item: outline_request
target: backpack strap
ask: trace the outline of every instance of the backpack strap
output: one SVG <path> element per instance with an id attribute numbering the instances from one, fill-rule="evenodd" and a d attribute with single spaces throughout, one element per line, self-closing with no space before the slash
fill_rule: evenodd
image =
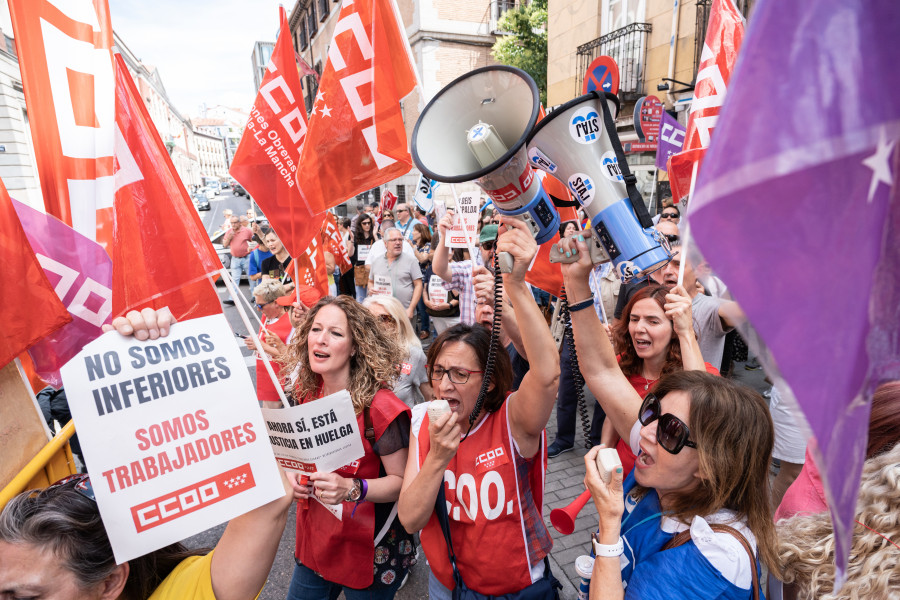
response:
<path id="1" fill-rule="evenodd" d="M 746 551 L 750 561 L 752 572 L 752 591 L 754 600 L 759 600 L 759 576 L 756 559 L 754 554 L 747 539 L 736 529 L 726 525 L 716 524 L 708 524 L 713 531 L 730 534 L 739 541 Z M 690 531 L 689 529 L 677 534 L 666 543 L 661 550 L 665 551 L 680 546 L 691 540 Z"/>
<path id="2" fill-rule="evenodd" d="M 365 429 L 364 434 L 366 439 L 374 446 L 376 441 L 374 425 L 370 413 L 370 408 L 367 404 L 363 409 L 364 423 Z"/>

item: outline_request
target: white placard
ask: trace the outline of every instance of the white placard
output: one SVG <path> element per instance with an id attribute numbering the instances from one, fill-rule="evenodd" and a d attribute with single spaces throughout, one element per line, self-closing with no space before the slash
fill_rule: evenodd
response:
<path id="1" fill-rule="evenodd" d="M 386 275 L 373 275 L 373 283 L 371 293 L 374 295 L 392 295 L 392 284 L 390 276 Z"/>
<path id="2" fill-rule="evenodd" d="M 469 249 L 475 246 L 478 238 L 477 230 L 479 215 L 478 211 L 480 196 L 479 192 L 462 192 L 457 198 L 457 208 L 452 229 L 448 233 L 448 240 L 447 247 Z"/>
<path id="3" fill-rule="evenodd" d="M 167 337 L 142 342 L 111 331 L 92 342 L 60 370 L 99 508 L 118 564 L 184 539 L 285 495 L 246 366 L 223 314 L 176 323 Z"/>
<path id="4" fill-rule="evenodd" d="M 364 454 L 361 432 L 349 392 L 343 390 L 335 394 L 304 404 L 284 409 L 263 409 L 262 413 L 268 429 L 269 438 L 278 463 L 288 470 L 307 473 L 312 471 L 333 472 L 362 458 Z"/>
<path id="5" fill-rule="evenodd" d="M 367 259 L 372 245 L 359 244 L 361 245 L 357 245 L 357 260 L 363 262 Z"/>
<path id="6" fill-rule="evenodd" d="M 447 304 L 449 293 L 443 286 L 444 280 L 436 275 L 431 275 L 428 286 L 428 292 L 431 302 L 436 303 L 442 302 Z"/>

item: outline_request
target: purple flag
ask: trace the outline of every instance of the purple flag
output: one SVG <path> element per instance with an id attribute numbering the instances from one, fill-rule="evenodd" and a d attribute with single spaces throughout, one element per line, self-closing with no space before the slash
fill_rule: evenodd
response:
<path id="1" fill-rule="evenodd" d="M 756 7 L 713 139 L 699 176 L 689 220 L 697 245 L 728 286 L 773 355 L 777 369 L 791 387 L 818 442 L 813 448 L 823 473 L 836 536 L 838 580 L 845 572 L 861 469 L 865 455 L 871 392 L 882 381 L 900 378 L 900 156 L 897 146 L 900 139 L 900 79 L 893 40 L 900 29 L 900 4 L 895 0 L 822 0 L 814 2 L 762 0 Z"/>
<path id="2" fill-rule="evenodd" d="M 77 232 L 54 217 L 41 212 L 13 199 L 13 204 L 32 248 L 56 293 L 73 317 L 71 322 L 31 347 L 29 351 L 37 374 L 56 389 L 63 385 L 58 370 L 88 343 L 100 335 L 102 325 L 111 321 L 112 301 L 112 261 L 100 245 Z"/>
<path id="3" fill-rule="evenodd" d="M 684 142 L 686 129 L 677 122 L 667 111 L 663 111 L 660 125 L 658 146 L 656 160 L 656 167 L 667 172 L 667 163 L 669 156 L 681 152 Z"/>

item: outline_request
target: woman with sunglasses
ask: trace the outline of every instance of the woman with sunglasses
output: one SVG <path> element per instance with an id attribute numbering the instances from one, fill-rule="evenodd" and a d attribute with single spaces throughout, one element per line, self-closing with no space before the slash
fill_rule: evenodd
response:
<path id="1" fill-rule="evenodd" d="M 269 357 L 272 368 L 277 377 L 280 370 L 278 359 L 282 353 L 281 348 L 287 341 L 292 329 L 289 313 L 290 307 L 279 304 L 277 300 L 288 293 L 280 281 L 269 279 L 261 282 L 254 290 L 254 300 L 263 317 L 258 336 L 264 350 Z M 282 404 L 275 384 L 269 375 L 262 357 L 256 356 L 256 367 L 257 397 L 263 408 L 281 408 Z M 253 339 L 246 337 L 243 342 L 249 350 L 256 351 L 256 347 Z"/>
<path id="2" fill-rule="evenodd" d="M 367 295 L 368 275 L 368 269 L 365 264 L 366 259 L 372 246 L 376 240 L 374 230 L 374 219 L 369 215 L 364 213 L 357 221 L 351 243 L 352 247 L 350 255 L 351 263 L 354 267 L 354 273 L 356 296 L 357 301 L 362 302 Z"/>
<path id="3" fill-rule="evenodd" d="M 381 295 L 368 296 L 363 304 L 380 322 L 381 326 L 388 332 L 393 335 L 405 352 L 405 357 L 399 365 L 400 374 L 393 388 L 394 393 L 410 408 L 432 398 L 432 389 L 426 371 L 426 358 L 419 339 L 406 315 L 406 311 L 400 301 L 391 296 Z"/>
<path id="4" fill-rule="evenodd" d="M 617 431 L 638 456 L 634 470 L 624 481 L 621 467 L 611 474 L 609 485 L 601 477 L 595 462 L 600 447 L 593 449 L 585 456 L 586 484 L 592 495 L 599 517 L 599 530 L 593 541 L 595 560 L 590 594 L 592 599 L 683 598 L 752 599 L 759 571 L 757 554 L 773 573 L 778 573 L 768 471 L 775 434 L 765 401 L 752 389 L 698 370 L 679 371 L 663 376 L 643 399 L 618 366 L 615 353 L 594 310 L 581 310 L 582 298 L 591 299 L 587 277 L 592 267 L 582 238 L 561 241 L 564 250 L 576 252 L 580 260 L 563 268 L 577 352 L 583 366 L 585 380 Z M 721 524 L 734 531 L 718 530 Z"/>
<path id="5" fill-rule="evenodd" d="M 456 581 L 440 520 L 446 515 L 457 571 L 466 588 L 488 595 L 515 594 L 527 588 L 541 598 L 555 598 L 554 580 L 544 559 L 553 545 L 541 514 L 546 456 L 544 429 L 555 402 L 559 373 L 555 343 L 523 278 L 538 248 L 525 222 L 503 217 L 507 229 L 498 239 L 497 248 L 514 256 L 513 272 L 503 275 L 504 287 L 514 309 L 527 355 L 549 358 L 533 362 L 519 390 L 511 394 L 512 371 L 508 354 L 501 347 L 494 358 L 493 369 L 483 400 L 478 397 L 488 368 L 490 332 L 481 326 L 456 325 L 438 336 L 429 349 L 428 360 L 434 395 L 448 403 L 451 411 L 432 421 L 422 405 L 416 407 L 410 440 L 411 450 L 399 503 L 399 515 L 407 532 L 421 531 L 421 542 L 431 568 L 428 596 L 433 600 L 449 600 Z"/>
<path id="6" fill-rule="evenodd" d="M 395 336 L 390 334 L 372 314 L 350 297 L 324 297 L 311 309 L 293 337 L 284 360 L 283 372 L 298 374 L 291 393 L 299 403 L 319 402 L 322 398 L 347 389 L 353 403 L 364 452 L 362 458 L 331 473 L 321 472 L 312 473 L 307 484 L 296 484 L 295 497 L 307 500 L 307 508 L 297 507 L 296 564 L 287 598 L 291 600 L 325 600 L 337 597 L 342 591 L 347 600 L 390 600 L 417 559 L 412 536 L 406 533 L 396 516 L 395 504 L 399 496 L 409 443 L 409 409 L 390 389 L 404 356 Z"/>
<path id="7" fill-rule="evenodd" d="M 23 492 L 9 501 L 0 513 L 0 598 L 30 598 L 80 600 L 188 600 L 192 599 L 245 600 L 256 597 L 265 585 L 285 527 L 293 493 L 282 470 L 285 496 L 233 519 L 227 525 L 213 552 L 206 549 L 190 549 L 181 543 L 176 543 L 123 563 L 117 564 L 94 497 L 93 488 L 87 473 L 68 477 L 44 489 Z M 174 320 L 166 309 L 158 312 L 145 308 L 141 313 L 134 311 L 113 321 L 116 331 L 142 340 L 165 336 Z"/>

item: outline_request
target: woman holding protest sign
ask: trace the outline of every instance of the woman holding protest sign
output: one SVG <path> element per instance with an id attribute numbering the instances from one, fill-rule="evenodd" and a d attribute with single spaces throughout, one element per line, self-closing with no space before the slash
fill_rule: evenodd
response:
<path id="1" fill-rule="evenodd" d="M 375 242 L 374 218 L 364 212 L 357 221 L 353 234 L 352 243 L 351 261 L 353 265 L 356 294 L 356 299 L 361 303 L 367 295 L 368 275 L 368 267 L 364 264 L 372 246 Z"/>
<path id="2" fill-rule="evenodd" d="M 527 355 L 547 358 L 533 363 L 517 392 L 511 393 L 512 371 L 508 354 L 500 349 L 489 363 L 491 333 L 481 325 L 452 327 L 438 336 L 428 350 L 429 372 L 436 398 L 448 403 L 450 411 L 433 418 L 423 413 L 428 404 L 416 408 L 410 443 L 413 447 L 406 469 L 398 512 L 407 531 L 422 530 L 421 541 L 432 570 L 428 595 L 434 600 L 447 600 L 458 584 L 481 594 L 554 599 L 557 583 L 550 572 L 546 557 L 553 545 L 541 514 L 546 456 L 544 429 L 555 403 L 559 372 L 555 343 L 524 278 L 538 248 L 525 222 L 504 217 L 505 231 L 497 240 L 497 250 L 510 253 L 515 260 L 512 272 L 504 275 L 504 289 L 514 309 Z M 491 371 L 486 396 L 479 398 L 486 370 Z M 450 540 L 455 560 L 449 559 Z"/>
<path id="3" fill-rule="evenodd" d="M 576 349 L 584 369 L 585 382 L 603 408 L 610 423 L 638 456 L 633 473 L 624 478 L 621 465 L 602 475 L 596 461 L 600 448 L 594 448 L 585 456 L 586 480 L 598 514 L 598 531 L 593 537 L 594 563 L 590 599 L 673 598 L 743 599 L 759 597 L 760 558 L 772 573 L 779 573 L 768 473 L 775 431 L 764 399 L 752 389 L 697 369 L 665 373 L 643 397 L 624 373 L 596 312 L 579 308 L 592 302 L 588 279 L 592 266 L 583 236 L 560 241 L 561 247 L 579 257 L 579 261 L 562 267 L 568 296 Z M 662 339 L 648 333 L 634 337 L 649 346 L 672 337 L 669 324 Z"/>
<path id="4" fill-rule="evenodd" d="M 308 484 L 295 484 L 295 498 L 310 500 L 307 508 L 297 507 L 296 566 L 288 595 L 290 599 L 333 599 L 342 591 L 348 600 L 360 598 L 392 598 L 415 559 L 413 537 L 405 532 L 396 517 L 396 502 L 400 492 L 409 441 L 409 410 L 389 388 L 397 376 L 396 366 L 403 361 L 403 351 L 393 335 L 380 325 L 374 316 L 357 302 L 345 296 L 323 298 L 314 306 L 292 339 L 285 361 L 284 372 L 299 374 L 292 390 L 299 403 L 310 403 L 344 390 L 350 393 L 365 453 L 361 459 L 332 473 L 317 472 L 310 475 Z"/>
<path id="5" fill-rule="evenodd" d="M 117 566 L 94 496 L 90 478 L 85 473 L 68 477 L 44 489 L 23 492 L 11 500 L 0 513 L 0 598 L 63 598 L 67 599 L 142 600 L 245 600 L 256 597 L 265 584 L 285 526 L 293 492 L 282 472 L 285 489 L 284 497 L 230 520 L 214 551 L 189 549 L 180 543 L 173 544 Z M 174 320 L 168 312 L 145 309 L 142 314 L 135 311 L 112 322 L 122 335 L 132 335 L 141 340 L 165 336 Z"/>

